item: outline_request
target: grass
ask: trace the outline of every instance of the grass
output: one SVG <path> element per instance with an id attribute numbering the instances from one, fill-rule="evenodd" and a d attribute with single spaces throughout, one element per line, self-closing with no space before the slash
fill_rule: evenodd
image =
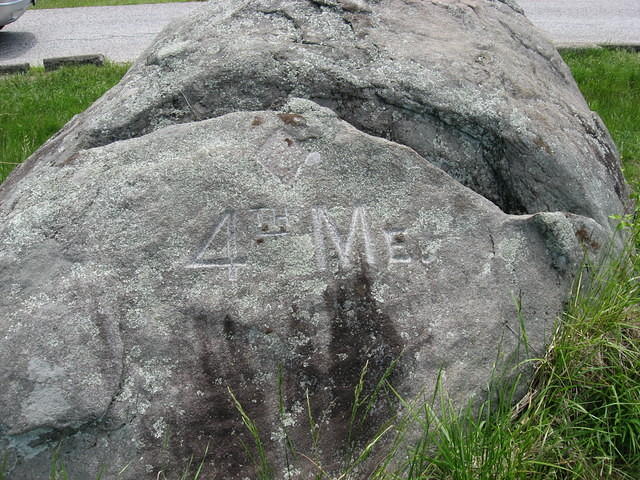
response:
<path id="1" fill-rule="evenodd" d="M 207 1 L 205 0 L 38 0 L 36 6 L 30 8 L 39 9 L 66 8 L 71 7 L 111 6 L 122 5 L 149 4 L 160 3 L 173 3 L 193 1 Z"/>
<path id="2" fill-rule="evenodd" d="M 640 178 L 640 53 L 623 50 L 599 49 L 589 49 L 587 50 L 565 50 L 561 52 L 564 60 L 569 66 L 577 82 L 591 109 L 598 112 L 607 126 L 621 154 L 625 176 L 629 182 L 635 186 Z"/>
<path id="3" fill-rule="evenodd" d="M 478 408 L 457 409 L 450 405 L 444 392 L 432 403 L 410 410 L 412 414 L 386 426 L 362 451 L 352 456 L 350 470 L 382 444 L 379 440 L 395 434 L 400 438 L 408 429 L 418 426 L 424 433 L 419 441 L 403 448 L 396 442 L 388 458 L 396 462 L 382 462 L 372 480 L 637 480 L 640 476 L 640 282 L 640 257 L 636 250 L 640 237 L 640 222 L 630 217 L 625 223 L 630 239 L 627 251 L 604 265 L 588 265 L 589 275 L 579 276 L 575 294 L 560 322 L 554 340 L 544 358 L 536 360 L 537 373 L 528 394 L 514 406 L 513 389 L 508 385 L 496 390 L 489 401 Z M 0 158 L 19 162 L 62 125 L 71 116 L 84 108 L 122 75 L 126 67 L 111 66 L 112 70 L 97 70 L 91 74 L 100 87 L 76 84 L 87 75 L 68 70 L 47 74 L 36 70 L 25 76 L 0 78 Z M 563 55 L 591 107 L 599 112 L 622 153 L 626 178 L 637 191 L 640 179 L 640 57 L 637 53 L 603 50 L 563 51 Z M 263 479 L 274 478 L 256 426 L 234 398 L 240 417 L 256 443 L 253 455 Z M 354 413 L 350 423 L 366 422 L 369 400 L 361 396 L 362 387 L 354 384 Z M 310 435 L 317 444 L 314 418 L 310 417 Z M 70 111 L 65 107 L 81 96 L 85 99 Z M 299 454 L 293 445 L 286 444 L 292 460 Z M 330 479 L 331 475 L 319 469 L 317 478 Z M 94 94 L 84 97 L 84 90 L 92 90 Z M 0 480 L 5 478 L 0 460 Z M 42 112 L 53 115 L 56 119 L 48 119 Z"/>
<path id="4" fill-rule="evenodd" d="M 25 159 L 52 135 L 58 131 L 74 115 L 81 112 L 105 92 L 119 81 L 129 66 L 114 64 L 110 64 L 103 67 L 88 66 L 65 68 L 51 72 L 44 72 L 43 68 L 33 69 L 27 74 L 23 75 L 0 76 L 0 183 L 16 165 Z"/>

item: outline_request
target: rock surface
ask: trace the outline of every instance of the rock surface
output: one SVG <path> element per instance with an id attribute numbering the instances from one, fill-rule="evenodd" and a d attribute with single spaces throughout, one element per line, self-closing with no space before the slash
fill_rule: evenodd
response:
<path id="1" fill-rule="evenodd" d="M 568 69 L 552 45 L 542 38 L 513 2 L 496 0 L 356 0 L 218 0 L 210 3 L 187 21 L 170 27 L 140 59 L 119 85 L 68 126 L 24 171 L 44 160 L 63 162 L 77 151 L 148 133 L 166 125 L 210 118 L 234 111 L 272 109 L 284 104 L 289 96 L 308 98 L 326 106 L 362 131 L 409 146 L 464 184 L 499 205 L 506 213 L 535 213 L 541 211 L 565 211 L 594 218 L 604 226 L 611 212 L 621 211 L 627 193 L 619 168 L 617 151 L 599 117 L 587 107 Z"/>
<path id="2" fill-rule="evenodd" d="M 512 363 L 518 346 L 519 324 L 515 298 L 520 300 L 532 352 L 542 352 L 581 256 L 581 238 L 594 245 L 606 235 L 594 220 L 563 213 L 512 216 L 463 186 L 406 147 L 362 133 L 326 109 L 306 100 L 292 100 L 282 112 L 240 112 L 197 123 L 167 127 L 147 136 L 85 151 L 64 164 L 46 165 L 14 187 L 15 201 L 0 212 L 0 278 L 2 282 L 0 356 L 2 430 L 4 447 L 11 447 L 17 465 L 12 478 L 23 479 L 36 472 L 46 475 L 55 441 L 65 438 L 61 458 L 77 478 L 92 478 L 101 463 L 116 468 L 130 463 L 126 478 L 155 478 L 161 469 L 170 475 L 211 442 L 208 469 L 224 478 L 255 478 L 251 466 L 245 466 L 240 439 L 250 443 L 229 400 L 228 385 L 264 433 L 269 454 L 283 476 L 282 425 L 299 448 L 311 455 L 306 395 L 320 424 L 319 454 L 326 468 L 338 467 L 347 443 L 353 389 L 368 361 L 367 393 L 396 359 L 389 381 L 407 398 L 432 390 L 440 369 L 455 400 L 461 402 L 483 392 L 499 352 Z M 381 402 L 358 435 L 372 435 L 398 406 Z M 278 415 L 279 371 L 286 408 L 284 421 Z M 312 466 L 296 459 L 295 468 L 306 479 Z"/>
<path id="3" fill-rule="evenodd" d="M 286 454 L 287 441 L 330 471 L 339 471 L 352 444 L 360 446 L 400 410 L 392 395 L 383 397 L 349 429 L 353 391 L 366 367 L 363 394 L 371 394 L 382 377 L 408 398 L 432 393 L 439 373 L 457 404 L 483 397 L 494 363 L 510 368 L 525 355 L 541 356 L 584 250 L 598 251 L 609 235 L 608 215 L 623 212 L 625 195 L 614 147 L 600 122 L 589 111 L 554 49 L 539 39 L 512 3 L 483 1 L 225 0 L 210 4 L 194 19 L 168 30 L 116 87 L 62 130 L 0 187 L 0 452 L 7 451 L 12 479 L 47 478 L 55 450 L 73 478 L 94 478 L 102 467 L 109 479 L 127 465 L 121 479 L 177 478 L 192 456 L 198 465 L 209 442 L 204 478 L 257 478 L 256 466 L 247 460 L 241 443 L 253 443 L 231 399 L 229 388 L 260 430 L 276 478 L 310 478 L 316 467 L 302 457 Z M 527 328 L 528 353 L 521 346 L 521 320 Z M 318 428 L 309 426 L 308 404 Z"/>

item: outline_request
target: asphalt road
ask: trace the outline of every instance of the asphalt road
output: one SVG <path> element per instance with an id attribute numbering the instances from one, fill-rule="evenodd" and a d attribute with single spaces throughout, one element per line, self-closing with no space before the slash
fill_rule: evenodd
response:
<path id="1" fill-rule="evenodd" d="M 581 46 L 599 44 L 632 45 L 640 47 L 640 0 L 516 0 L 524 10 L 529 19 L 551 39 L 557 46 Z"/>
<path id="2" fill-rule="evenodd" d="M 29 10 L 17 21 L 4 27 L 0 32 L 0 64 L 29 63 L 33 65 L 42 65 L 43 58 L 99 53 L 116 62 L 132 61 L 143 52 L 162 29 L 172 21 L 187 15 L 202 6 L 203 2 L 190 2 L 104 7 L 66 8 L 39 10 Z"/>
<path id="3" fill-rule="evenodd" d="M 0 33 L 0 64 L 27 63 L 42 65 L 42 58 L 75 55 L 101 53 L 112 60 L 120 62 L 131 61 L 138 57 L 167 23 L 187 15 L 203 5 L 199 2 L 104 7 L 42 10 L 29 10 L 16 22 L 5 27 Z M 607 43 L 613 44 L 640 45 L 640 0 L 518 0 L 528 17 L 539 28 L 557 45 L 589 45 Z"/>

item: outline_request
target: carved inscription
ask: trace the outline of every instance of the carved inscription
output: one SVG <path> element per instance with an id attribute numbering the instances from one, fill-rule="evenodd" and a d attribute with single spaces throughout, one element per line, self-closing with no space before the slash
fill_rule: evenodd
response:
<path id="1" fill-rule="evenodd" d="M 238 255 L 236 213 L 231 210 L 225 212 L 219 221 L 215 226 L 212 233 L 209 237 L 205 244 L 186 268 L 224 268 L 228 270 L 229 280 L 235 281 L 237 279 L 238 269 L 246 265 L 246 257 Z M 206 257 L 207 254 L 214 243 L 221 242 L 222 250 L 222 257 Z"/>
<path id="2" fill-rule="evenodd" d="M 394 229 L 392 230 L 386 230 L 384 233 L 389 255 L 389 263 L 411 263 L 412 260 L 407 250 L 406 237 L 406 229 Z"/>
<path id="3" fill-rule="evenodd" d="M 288 185 L 295 183 L 305 167 L 309 168 L 317 165 L 322 162 L 322 158 L 319 152 L 308 152 L 303 148 L 301 143 L 279 131 L 267 139 L 267 140 L 258 150 L 256 154 L 256 160 L 266 171 L 283 184 Z"/>
<path id="4" fill-rule="evenodd" d="M 273 208 L 258 208 L 250 211 L 255 212 L 258 232 L 255 237 L 256 241 L 264 240 L 265 238 L 272 237 L 285 236 L 289 234 L 289 221 L 287 208 L 285 208 L 280 211 Z"/>
<path id="5" fill-rule="evenodd" d="M 236 281 L 240 270 L 247 265 L 250 249 L 265 248 L 260 246 L 267 241 L 277 241 L 281 238 L 293 235 L 312 235 L 317 267 L 320 271 L 327 271 L 331 260 L 341 268 L 350 269 L 360 260 L 373 267 L 386 260 L 387 266 L 409 264 L 413 262 L 406 228 L 372 229 L 366 207 L 356 206 L 338 222 L 326 207 L 316 206 L 307 212 L 294 209 L 295 214 L 291 215 L 291 209 L 266 207 L 237 211 L 228 209 L 221 213 L 205 242 L 186 267 L 192 269 L 226 269 L 229 281 Z"/>
<path id="6" fill-rule="evenodd" d="M 341 266 L 345 268 L 351 268 L 351 260 L 355 243 L 359 239 L 362 241 L 366 260 L 369 265 L 376 265 L 375 254 L 372 244 L 371 235 L 366 218 L 366 210 L 362 207 L 356 207 L 353 213 L 349 230 L 346 235 L 341 235 L 334 221 L 325 208 L 316 208 L 312 209 L 312 214 L 314 230 L 314 236 L 318 266 L 320 270 L 326 270 L 327 266 L 326 255 L 327 250 L 325 239 L 328 239 L 338 256 Z"/>

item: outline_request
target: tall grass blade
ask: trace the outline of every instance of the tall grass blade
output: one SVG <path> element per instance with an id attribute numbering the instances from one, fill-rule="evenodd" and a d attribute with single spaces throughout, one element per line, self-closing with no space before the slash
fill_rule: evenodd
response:
<path id="1" fill-rule="evenodd" d="M 228 387 L 229 394 L 236 409 L 241 416 L 242 421 L 252 437 L 257 455 L 258 480 L 269 480 L 273 478 L 273 470 L 267 457 L 265 448 L 259 433 L 259 431 L 255 423 L 248 415 L 234 394 L 230 387 Z"/>

